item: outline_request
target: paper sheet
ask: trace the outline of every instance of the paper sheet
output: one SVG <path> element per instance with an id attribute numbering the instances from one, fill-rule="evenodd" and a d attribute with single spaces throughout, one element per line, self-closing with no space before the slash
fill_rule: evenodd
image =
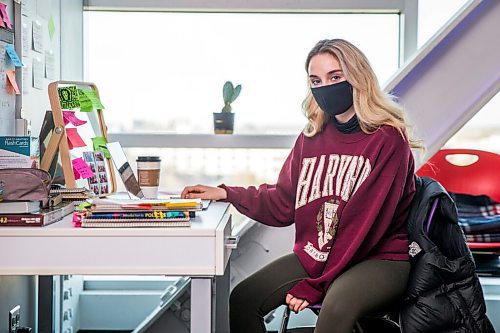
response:
<path id="1" fill-rule="evenodd" d="M 86 145 L 82 138 L 80 136 L 76 128 L 66 128 L 66 132 L 68 139 L 69 148 L 71 149 L 81 147 L 85 147 Z"/>
<path id="2" fill-rule="evenodd" d="M 34 8 L 33 8 L 36 4 L 35 5 L 35 0 L 22 0 L 21 3 L 21 14 L 25 16 L 32 16 L 33 12 L 34 12 Z"/>
<path id="3" fill-rule="evenodd" d="M 24 95 L 30 94 L 29 93 L 29 92 L 32 86 L 32 69 L 29 63 L 26 63 L 24 67 L 23 68 L 22 78 L 23 82 L 22 87 L 23 91 L 22 91 Z"/>
<path id="4" fill-rule="evenodd" d="M 33 74 L 33 87 L 39 89 L 43 89 L 44 80 L 43 73 L 44 68 L 41 59 L 38 57 L 34 57 L 33 60 L 32 72 Z"/>
<path id="5" fill-rule="evenodd" d="M 45 52 L 45 77 L 49 79 L 55 79 L 56 77 L 55 57 L 53 52 L 52 50 L 48 50 L 46 51 Z"/>
<path id="6" fill-rule="evenodd" d="M 22 42 L 23 56 L 27 56 L 32 47 L 32 36 L 31 21 L 27 22 L 23 22 L 22 25 Z"/>
<path id="7" fill-rule="evenodd" d="M 44 48 L 43 31 L 43 25 L 41 21 L 37 20 L 36 20 L 32 22 L 33 45 L 33 49 L 38 52 L 43 52 Z"/>

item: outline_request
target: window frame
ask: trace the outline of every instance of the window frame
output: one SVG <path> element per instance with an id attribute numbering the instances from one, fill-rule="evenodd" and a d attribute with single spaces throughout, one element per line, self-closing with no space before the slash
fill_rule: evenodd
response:
<path id="1" fill-rule="evenodd" d="M 376 13 L 399 14 L 399 53 L 398 61 L 399 67 L 417 50 L 418 1 L 410 0 L 253 0 L 249 2 L 245 0 L 213 0 L 209 2 L 202 0 L 171 0 L 166 7 L 163 0 L 84 0 L 83 11 L 130 11 L 153 12 L 182 12 L 259 13 L 361 13 L 371 14 Z M 120 141 L 123 147 L 209 148 L 291 148 L 297 135 L 275 135 L 271 134 L 251 135 L 232 135 L 228 137 L 218 135 L 202 134 L 156 134 L 136 133 L 132 134 L 116 133 L 109 133 L 110 139 Z"/>

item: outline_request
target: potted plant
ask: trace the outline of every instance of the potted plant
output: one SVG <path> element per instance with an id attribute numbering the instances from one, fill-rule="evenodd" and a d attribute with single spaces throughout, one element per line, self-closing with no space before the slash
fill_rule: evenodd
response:
<path id="1" fill-rule="evenodd" d="M 230 112 L 232 111 L 231 103 L 234 102 L 239 95 L 241 90 L 241 84 L 234 87 L 232 81 L 226 81 L 223 87 L 223 94 L 224 106 L 220 113 L 213 113 L 214 123 L 214 130 L 215 134 L 232 134 L 234 126 L 234 113 Z"/>

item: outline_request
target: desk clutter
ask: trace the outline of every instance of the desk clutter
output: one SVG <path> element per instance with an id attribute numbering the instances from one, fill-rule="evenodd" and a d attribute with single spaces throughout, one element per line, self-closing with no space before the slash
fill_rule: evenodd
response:
<path id="1" fill-rule="evenodd" d="M 118 227 L 122 228 L 137 227 L 189 227 L 191 224 L 190 220 L 196 216 L 196 212 L 202 210 L 203 204 L 200 199 L 179 199 L 155 200 L 108 199 L 95 198 L 81 204 L 78 209 L 74 214 L 73 221 L 75 227 L 92 228 L 114 228 Z"/>
<path id="2" fill-rule="evenodd" d="M 74 204 L 70 201 L 64 201 L 61 194 L 51 193 L 50 188 L 51 178 L 48 173 L 40 169 L 24 168 L 11 168 L 7 169 L 0 169 L 0 226 L 44 226 L 59 221 L 64 217 L 72 213 L 74 209 Z"/>

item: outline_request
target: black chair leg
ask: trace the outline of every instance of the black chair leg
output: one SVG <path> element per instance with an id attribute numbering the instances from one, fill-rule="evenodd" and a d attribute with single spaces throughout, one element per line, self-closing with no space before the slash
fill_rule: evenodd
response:
<path id="1" fill-rule="evenodd" d="M 291 309 L 287 306 L 283 314 L 282 320 L 280 326 L 278 333 L 286 333 L 287 328 L 289 320 L 290 314 Z"/>

